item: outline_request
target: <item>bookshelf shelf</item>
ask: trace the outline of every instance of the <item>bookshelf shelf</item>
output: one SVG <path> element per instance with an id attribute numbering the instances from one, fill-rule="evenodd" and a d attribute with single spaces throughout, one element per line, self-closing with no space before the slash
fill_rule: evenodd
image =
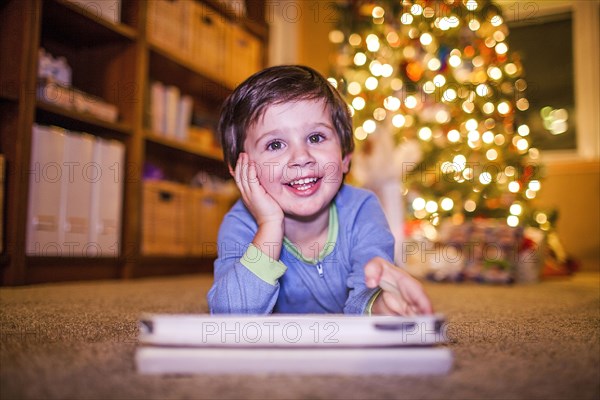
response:
<path id="1" fill-rule="evenodd" d="M 216 161 L 223 161 L 222 152 L 217 149 L 213 150 L 207 149 L 195 144 L 167 138 L 150 132 L 146 132 L 145 136 L 147 140 L 159 145 L 201 157 Z"/>
<path id="2" fill-rule="evenodd" d="M 150 53 L 149 61 L 150 65 L 150 77 L 158 77 L 167 83 L 183 88 L 188 92 L 196 95 L 213 102 L 221 103 L 233 90 L 217 79 L 210 77 L 202 71 L 193 63 L 182 56 L 172 51 L 150 43 L 149 45 Z"/>
<path id="3" fill-rule="evenodd" d="M 0 141 L 0 151 L 12 173 L 4 183 L 3 247 L 0 253 L 0 285 L 17 285 L 56 281 L 114 279 L 210 271 L 214 258 L 208 253 L 156 256 L 143 253 L 144 230 L 153 225 L 144 220 L 146 167 L 163 172 L 165 181 L 178 182 L 199 205 L 202 190 L 191 187 L 208 182 L 228 193 L 226 180 L 231 178 L 220 152 L 209 146 L 220 107 L 237 82 L 264 66 L 269 27 L 264 21 L 265 0 L 246 0 L 247 15 L 239 18 L 218 0 L 110 0 L 1 0 L 0 5 Z M 70 182 L 53 186 L 54 192 L 31 179 L 32 165 L 85 166 L 101 165 L 116 184 L 100 198 L 83 182 L 84 190 Z M 181 121 L 197 125 L 188 135 L 194 141 L 181 141 L 152 132 L 153 114 L 152 89 L 156 81 L 180 90 L 177 106 L 177 133 L 184 137 Z M 79 249 L 90 243 L 98 245 L 105 257 L 87 253 L 69 254 L 65 251 L 55 252 L 45 238 L 29 239 L 45 229 L 65 241 L 68 234 L 82 234 Z M 53 223 L 30 217 L 29 201 L 39 217 L 39 204 L 61 204 L 61 211 L 51 215 L 57 221 L 67 221 L 67 214 L 83 204 L 81 213 L 89 223 L 73 222 L 78 232 L 67 232 L 66 223 Z M 100 220 L 89 217 L 100 205 L 109 204 L 120 210 L 117 223 L 101 228 L 114 234 L 115 241 L 105 244 L 90 227 Z M 193 235 L 212 233 L 205 226 L 209 217 L 216 221 L 211 226 L 218 226 L 218 213 L 207 208 L 202 215 L 195 210 L 195 220 L 203 222 Z M 118 110 L 118 122 L 108 122 L 82 110 L 89 110 L 110 116 L 114 111 L 110 104 Z M 216 195 L 205 203 L 221 211 L 231 201 Z M 38 93 L 41 82 L 63 82 L 60 88 Z M 70 95 L 72 87 L 76 99 L 52 98 L 51 93 Z M 64 134 L 51 126 L 90 135 Z M 207 22 L 200 13 L 208 9 L 213 22 Z M 163 228 L 162 219 L 157 217 L 155 223 Z M 176 89 L 169 87 L 170 101 Z M 53 75 L 52 68 L 58 69 L 61 75 Z M 168 121 L 173 123 L 171 106 Z M 90 194 L 83 202 L 82 192 Z M 93 106 L 91 99 L 102 101 Z"/>
<path id="4" fill-rule="evenodd" d="M 101 11 L 91 7 L 84 8 L 80 6 L 64 0 L 51 0 L 44 2 L 42 13 L 44 22 L 42 25 L 42 37 L 51 37 L 74 46 L 81 47 L 98 46 L 98 44 L 106 44 L 123 41 L 128 41 L 132 42 L 137 39 L 138 35 L 135 29 L 122 23 L 114 23 L 100 16 Z"/>
<path id="5" fill-rule="evenodd" d="M 8 90 L 4 90 L 0 92 L 0 101 L 9 102 L 14 102 L 18 101 L 18 95 Z"/>
<path id="6" fill-rule="evenodd" d="M 232 21 L 241 25 L 247 30 L 264 41 L 268 40 L 268 30 L 263 22 L 265 20 L 264 15 L 265 10 L 256 0 L 250 0 L 246 2 L 246 15 L 242 16 L 238 16 L 234 11 L 224 6 L 216 0 L 206 0 L 206 3 L 217 12 L 227 17 Z M 235 7 L 237 3 L 233 3 L 232 6 Z"/>
<path id="7" fill-rule="evenodd" d="M 115 122 L 104 121 L 86 113 L 81 113 L 76 111 L 68 110 L 53 104 L 38 100 L 36 103 L 36 120 L 40 123 L 48 125 L 56 125 L 74 130 L 89 131 L 93 133 L 99 130 L 106 130 L 124 135 L 131 135 L 133 131 L 132 127 L 126 124 Z"/>

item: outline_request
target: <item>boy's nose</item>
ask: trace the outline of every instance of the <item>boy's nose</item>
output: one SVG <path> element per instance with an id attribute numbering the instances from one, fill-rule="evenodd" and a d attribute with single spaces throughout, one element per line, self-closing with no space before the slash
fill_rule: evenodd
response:
<path id="1" fill-rule="evenodd" d="M 290 158 L 288 162 L 288 166 L 293 167 L 301 167 L 315 162 L 314 158 L 311 154 L 310 150 L 305 146 L 299 145 L 301 146 L 294 146 L 292 150 Z"/>

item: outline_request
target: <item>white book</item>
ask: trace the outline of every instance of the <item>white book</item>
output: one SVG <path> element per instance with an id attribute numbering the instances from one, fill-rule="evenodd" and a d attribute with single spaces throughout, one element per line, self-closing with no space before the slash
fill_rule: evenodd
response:
<path id="1" fill-rule="evenodd" d="M 193 102 L 191 96 L 187 95 L 182 95 L 179 101 L 177 119 L 176 138 L 183 141 L 187 141 L 189 137 L 189 127 L 191 123 Z"/>
<path id="2" fill-rule="evenodd" d="M 451 351 L 445 347 L 433 348 L 422 347 L 412 348 L 401 347 L 383 348 L 252 348 L 248 349 L 228 348 L 141 347 L 136 350 L 135 358 L 138 372 L 142 374 L 267 374 L 320 375 L 324 374 L 365 375 L 436 375 L 449 373 L 454 360 Z"/>
<path id="3" fill-rule="evenodd" d="M 166 128 L 165 109 L 166 100 L 165 99 L 165 86 L 160 82 L 156 81 L 151 84 L 151 130 L 156 134 L 164 134 Z"/>
<path id="4" fill-rule="evenodd" d="M 89 244 L 90 212 L 92 200 L 92 182 L 95 178 L 96 169 L 93 164 L 93 155 L 94 137 L 88 134 L 70 132 L 66 131 L 65 136 L 65 146 L 63 162 L 63 172 L 64 176 L 62 189 L 63 193 L 61 197 L 61 213 L 64 217 L 61 221 L 61 227 L 64 233 L 62 245 L 63 256 L 83 256 L 87 254 Z"/>
<path id="5" fill-rule="evenodd" d="M 447 340 L 443 315 L 407 317 L 377 316 L 351 316 L 335 314 L 311 315 L 270 315 L 264 316 L 216 315 L 150 315 L 140 320 L 140 347 L 136 350 L 135 360 L 138 372 L 146 374 L 325 374 L 367 375 L 376 374 L 398 375 L 445 374 L 452 368 L 453 358 L 451 350 L 441 345 Z"/>
<path id="6" fill-rule="evenodd" d="M 170 85 L 165 87 L 165 130 L 164 132 L 167 137 L 176 138 L 177 123 L 177 119 L 180 95 L 180 91 L 178 87 Z"/>
<path id="7" fill-rule="evenodd" d="M 63 158 L 65 146 L 65 131 L 57 128 L 34 124 L 32 134 L 31 157 L 30 161 L 26 250 L 26 254 L 40 256 L 62 256 L 63 231 L 59 229 L 62 217 L 61 210 L 62 181 L 65 177 L 63 170 Z"/>
<path id="8" fill-rule="evenodd" d="M 125 147 L 120 141 L 96 138 L 94 146 L 93 162 L 97 172 L 92 184 L 92 197 L 90 221 L 89 255 L 101 257 L 117 257 L 120 253 L 120 245 L 124 179 L 124 163 Z"/>

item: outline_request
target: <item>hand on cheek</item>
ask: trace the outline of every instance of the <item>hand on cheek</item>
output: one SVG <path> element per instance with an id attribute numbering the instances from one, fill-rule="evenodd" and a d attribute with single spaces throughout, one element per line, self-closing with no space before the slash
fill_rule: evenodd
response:
<path id="1" fill-rule="evenodd" d="M 248 154 L 242 152 L 239 156 L 236 165 L 234 176 L 236 184 L 240 191 L 244 203 L 255 219 L 259 226 L 272 223 L 281 224 L 283 221 L 284 215 L 282 210 L 278 203 L 268 194 L 260 183 L 256 164 L 250 160 Z"/>
<path id="2" fill-rule="evenodd" d="M 378 286 L 382 288 L 382 293 L 378 296 L 373 305 L 372 310 L 372 314 L 400 315 L 409 316 L 423 314 L 429 314 L 433 313 L 431 303 L 422 286 L 417 280 L 401 269 L 382 258 L 376 257 L 369 261 L 365 266 L 365 279 L 368 287 L 373 288 Z"/>

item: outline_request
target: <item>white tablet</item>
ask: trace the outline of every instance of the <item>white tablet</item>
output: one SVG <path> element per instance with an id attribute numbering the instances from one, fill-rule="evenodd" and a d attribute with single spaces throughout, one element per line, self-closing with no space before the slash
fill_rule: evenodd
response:
<path id="1" fill-rule="evenodd" d="M 388 347 L 411 346 L 429 346 L 447 342 L 446 322 L 442 315 L 425 315 L 410 317 L 388 316 L 361 316 L 333 314 L 275 314 L 263 316 L 190 314 L 157 314 L 144 316 L 139 323 L 140 333 L 139 338 L 140 344 L 165 346 L 212 347 L 302 348 L 353 347 Z"/>

